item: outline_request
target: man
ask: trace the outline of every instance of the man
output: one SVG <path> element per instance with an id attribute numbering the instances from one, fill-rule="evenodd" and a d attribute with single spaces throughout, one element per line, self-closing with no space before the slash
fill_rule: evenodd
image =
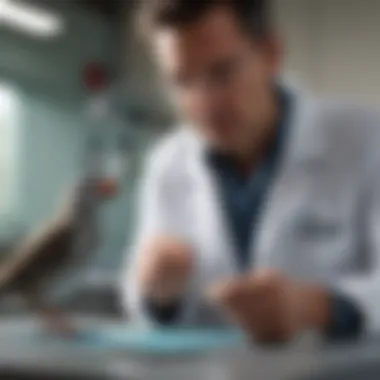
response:
<path id="1" fill-rule="evenodd" d="M 282 85 L 278 79 L 282 61 L 282 46 L 271 27 L 267 0 L 194 1 L 190 0 L 148 0 L 143 10 L 144 25 L 159 64 L 186 123 L 159 145 L 149 159 L 143 183 L 141 223 L 136 245 L 123 280 L 125 303 L 132 318 L 151 325 L 168 324 L 200 326 L 206 324 L 235 323 L 259 341 L 288 341 L 303 330 L 315 330 L 330 338 L 347 339 L 380 328 L 380 284 L 379 279 L 380 227 L 378 170 L 380 159 L 376 145 L 379 134 L 377 114 L 313 99 L 307 95 Z"/>

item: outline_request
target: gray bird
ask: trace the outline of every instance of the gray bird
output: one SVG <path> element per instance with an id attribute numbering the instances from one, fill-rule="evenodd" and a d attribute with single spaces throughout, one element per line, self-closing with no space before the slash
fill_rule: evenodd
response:
<path id="1" fill-rule="evenodd" d="M 64 205 L 60 207 L 53 218 L 35 232 L 25 238 L 14 250 L 0 268 L 0 295 L 9 294 L 21 296 L 26 302 L 29 308 L 41 315 L 48 328 L 62 334 L 66 334 L 76 332 L 69 320 L 47 300 L 46 293 L 60 274 L 64 271 L 78 269 L 95 250 L 97 243 L 97 215 L 100 202 L 109 198 L 115 194 L 115 187 L 93 180 L 87 180 L 75 189 L 65 200 Z"/>

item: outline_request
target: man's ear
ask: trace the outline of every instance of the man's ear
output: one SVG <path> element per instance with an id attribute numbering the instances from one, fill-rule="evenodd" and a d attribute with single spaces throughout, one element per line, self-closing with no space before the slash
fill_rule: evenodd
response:
<path id="1" fill-rule="evenodd" d="M 266 65 L 268 72 L 269 77 L 277 77 L 283 65 L 284 61 L 284 43 L 280 36 L 276 33 L 272 33 L 264 39 L 263 46 L 266 61 Z"/>

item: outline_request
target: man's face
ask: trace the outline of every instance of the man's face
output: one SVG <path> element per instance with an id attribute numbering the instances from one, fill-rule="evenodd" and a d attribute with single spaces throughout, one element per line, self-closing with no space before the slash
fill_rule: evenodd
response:
<path id="1" fill-rule="evenodd" d="M 158 28 L 155 38 L 155 46 L 162 71 L 169 84 L 174 101 L 179 110 L 212 146 L 227 152 L 234 152 L 238 149 L 243 149 L 246 144 L 257 137 L 270 107 L 271 88 L 279 66 L 279 55 L 273 40 L 254 41 L 240 26 L 239 22 L 229 10 L 222 7 L 213 9 L 198 21 L 180 28 Z"/>

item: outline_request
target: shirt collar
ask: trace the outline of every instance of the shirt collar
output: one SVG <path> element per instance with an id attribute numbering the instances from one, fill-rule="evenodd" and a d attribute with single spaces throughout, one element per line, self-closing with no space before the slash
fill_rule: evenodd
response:
<path id="1" fill-rule="evenodd" d="M 284 88 L 280 86 L 276 86 L 276 95 L 279 107 L 279 118 L 276 124 L 276 131 L 275 136 L 267 150 L 264 157 L 260 161 L 259 167 L 270 163 L 280 151 L 286 137 L 287 131 L 289 128 L 289 122 L 293 100 L 292 102 L 292 95 Z M 203 153 L 207 163 L 212 168 L 218 170 L 233 170 L 235 165 L 233 161 L 229 156 L 208 148 L 204 147 Z"/>

